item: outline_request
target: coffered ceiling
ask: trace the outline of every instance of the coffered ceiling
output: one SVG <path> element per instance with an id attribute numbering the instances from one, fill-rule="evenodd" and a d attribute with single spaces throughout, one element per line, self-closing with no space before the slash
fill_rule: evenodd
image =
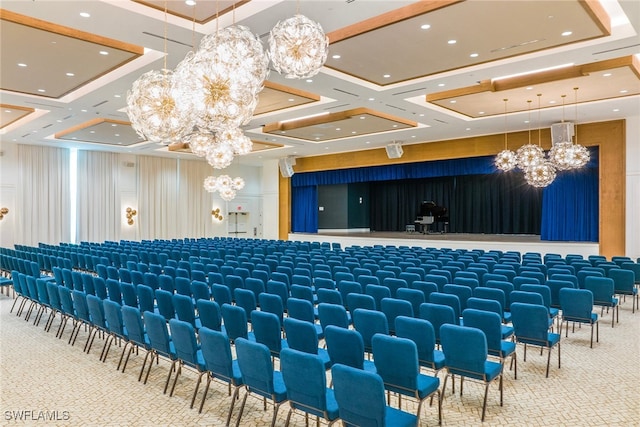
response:
<path id="1" fill-rule="evenodd" d="M 537 110 L 539 126 L 547 127 L 562 120 L 593 122 L 640 115 L 640 2 L 633 0 L 575 0 L 553 1 L 506 0 L 375 1 L 359 0 L 300 1 L 280 0 L 208 1 L 196 0 L 194 7 L 183 0 L 153 1 L 43 1 L 3 0 L 0 6 L 0 141 L 168 156 L 190 156 L 187 147 L 179 142 L 169 148 L 142 140 L 131 128 L 126 112 L 126 95 L 133 82 L 146 71 L 175 67 L 202 37 L 234 23 L 248 26 L 268 46 L 268 33 L 275 24 L 299 12 L 321 23 L 331 42 L 327 64 L 312 79 L 285 79 L 272 68 L 252 121 L 242 129 L 255 142 L 254 151 L 243 159 L 243 163 L 259 165 L 265 160 L 293 156 L 299 157 L 380 148 L 393 141 L 409 144 L 504 132 L 526 129 L 532 108 Z"/>

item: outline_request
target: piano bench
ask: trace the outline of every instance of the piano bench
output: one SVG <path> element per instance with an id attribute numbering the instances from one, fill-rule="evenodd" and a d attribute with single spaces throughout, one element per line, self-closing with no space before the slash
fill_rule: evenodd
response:
<path id="1" fill-rule="evenodd" d="M 406 227 L 405 231 L 409 233 L 412 233 L 416 231 L 415 226 L 414 224 L 407 224 Z"/>

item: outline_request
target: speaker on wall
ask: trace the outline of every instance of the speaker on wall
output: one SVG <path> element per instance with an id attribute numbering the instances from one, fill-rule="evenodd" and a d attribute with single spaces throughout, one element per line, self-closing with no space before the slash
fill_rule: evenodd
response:
<path id="1" fill-rule="evenodd" d="M 295 164 L 295 160 L 291 158 L 281 158 L 279 161 L 279 167 L 281 175 L 285 178 L 289 178 L 294 175 L 293 165 Z"/>
<path id="2" fill-rule="evenodd" d="M 564 122 L 560 123 L 556 123 L 551 125 L 552 145 L 560 142 L 571 142 L 574 135 L 574 124 L 570 122 Z"/>
<path id="3" fill-rule="evenodd" d="M 385 147 L 388 158 L 393 159 L 402 157 L 403 153 L 403 151 L 402 147 L 399 143 L 395 142 L 390 144 L 389 144 Z"/>

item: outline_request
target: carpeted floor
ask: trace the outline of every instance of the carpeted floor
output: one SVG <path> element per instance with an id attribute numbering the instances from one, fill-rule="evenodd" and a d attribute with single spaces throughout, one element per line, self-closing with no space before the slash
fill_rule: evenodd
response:
<path id="1" fill-rule="evenodd" d="M 66 344 L 72 329 L 68 326 L 61 340 L 54 336 L 60 320 L 55 321 L 50 333 L 43 331 L 44 319 L 39 326 L 33 326 L 33 316 L 29 322 L 9 312 L 13 299 L 0 294 L 0 424 L 12 426 L 163 426 L 224 425 L 230 401 L 225 385 L 213 382 L 202 414 L 188 407 L 198 375 L 184 369 L 172 398 L 162 392 L 169 365 L 161 360 L 159 365 L 154 365 L 146 386 L 137 381 L 143 355 L 132 356 L 125 374 L 116 371 L 120 350 L 113 346 L 105 363 L 98 361 L 103 341 L 98 337 L 89 355 L 82 352 L 88 333 L 82 328 L 75 346 Z M 518 379 L 514 380 L 512 371 L 505 371 L 504 406 L 500 407 L 497 383 L 489 389 L 485 426 L 625 426 L 640 425 L 640 312 L 632 313 L 629 299 L 620 309 L 620 323 L 611 328 L 611 314 L 605 314 L 600 323 L 600 342 L 589 348 L 589 328 L 584 326 L 562 340 L 562 367 L 558 370 L 556 350 L 552 355 L 552 365 L 549 378 L 545 378 L 546 351 L 542 357 L 537 350 L 529 349 L 526 362 L 522 361 L 523 347 L 518 348 Z M 443 426 L 480 425 L 483 385 L 466 381 L 463 396 L 452 395 L 449 387 L 443 404 Z M 249 398 L 241 426 L 268 426 L 273 412 L 270 405 L 264 413 L 261 400 Z M 421 425 L 437 426 L 437 407 L 424 406 Z M 288 409 L 286 405 L 281 408 L 276 425 L 284 425 Z M 291 425 L 304 426 L 304 416 L 294 414 Z M 408 399 L 402 399 L 404 410 L 415 411 L 416 405 Z M 232 423 L 238 417 L 235 409 Z"/>

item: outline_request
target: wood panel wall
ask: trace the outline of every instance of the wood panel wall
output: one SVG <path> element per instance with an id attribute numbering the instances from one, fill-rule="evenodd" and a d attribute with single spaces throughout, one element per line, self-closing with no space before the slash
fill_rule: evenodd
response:
<path id="1" fill-rule="evenodd" d="M 600 254 L 608 257 L 625 254 L 625 211 L 626 141 L 625 120 L 580 124 L 577 129 L 578 143 L 587 146 L 598 146 L 600 163 L 599 174 L 599 218 Z M 495 155 L 504 148 L 504 134 L 492 135 L 416 144 L 404 145 L 404 156 L 399 159 L 389 159 L 384 148 L 328 155 L 300 158 L 296 160 L 295 173 L 395 164 Z M 290 179 L 280 177 L 280 204 L 279 237 L 286 240 L 291 228 L 291 206 Z M 528 131 L 508 133 L 508 147 L 514 150 L 529 142 L 538 143 L 538 130 L 532 130 L 530 136 Z M 550 128 L 545 128 L 540 135 L 541 144 L 546 150 L 551 147 Z"/>

